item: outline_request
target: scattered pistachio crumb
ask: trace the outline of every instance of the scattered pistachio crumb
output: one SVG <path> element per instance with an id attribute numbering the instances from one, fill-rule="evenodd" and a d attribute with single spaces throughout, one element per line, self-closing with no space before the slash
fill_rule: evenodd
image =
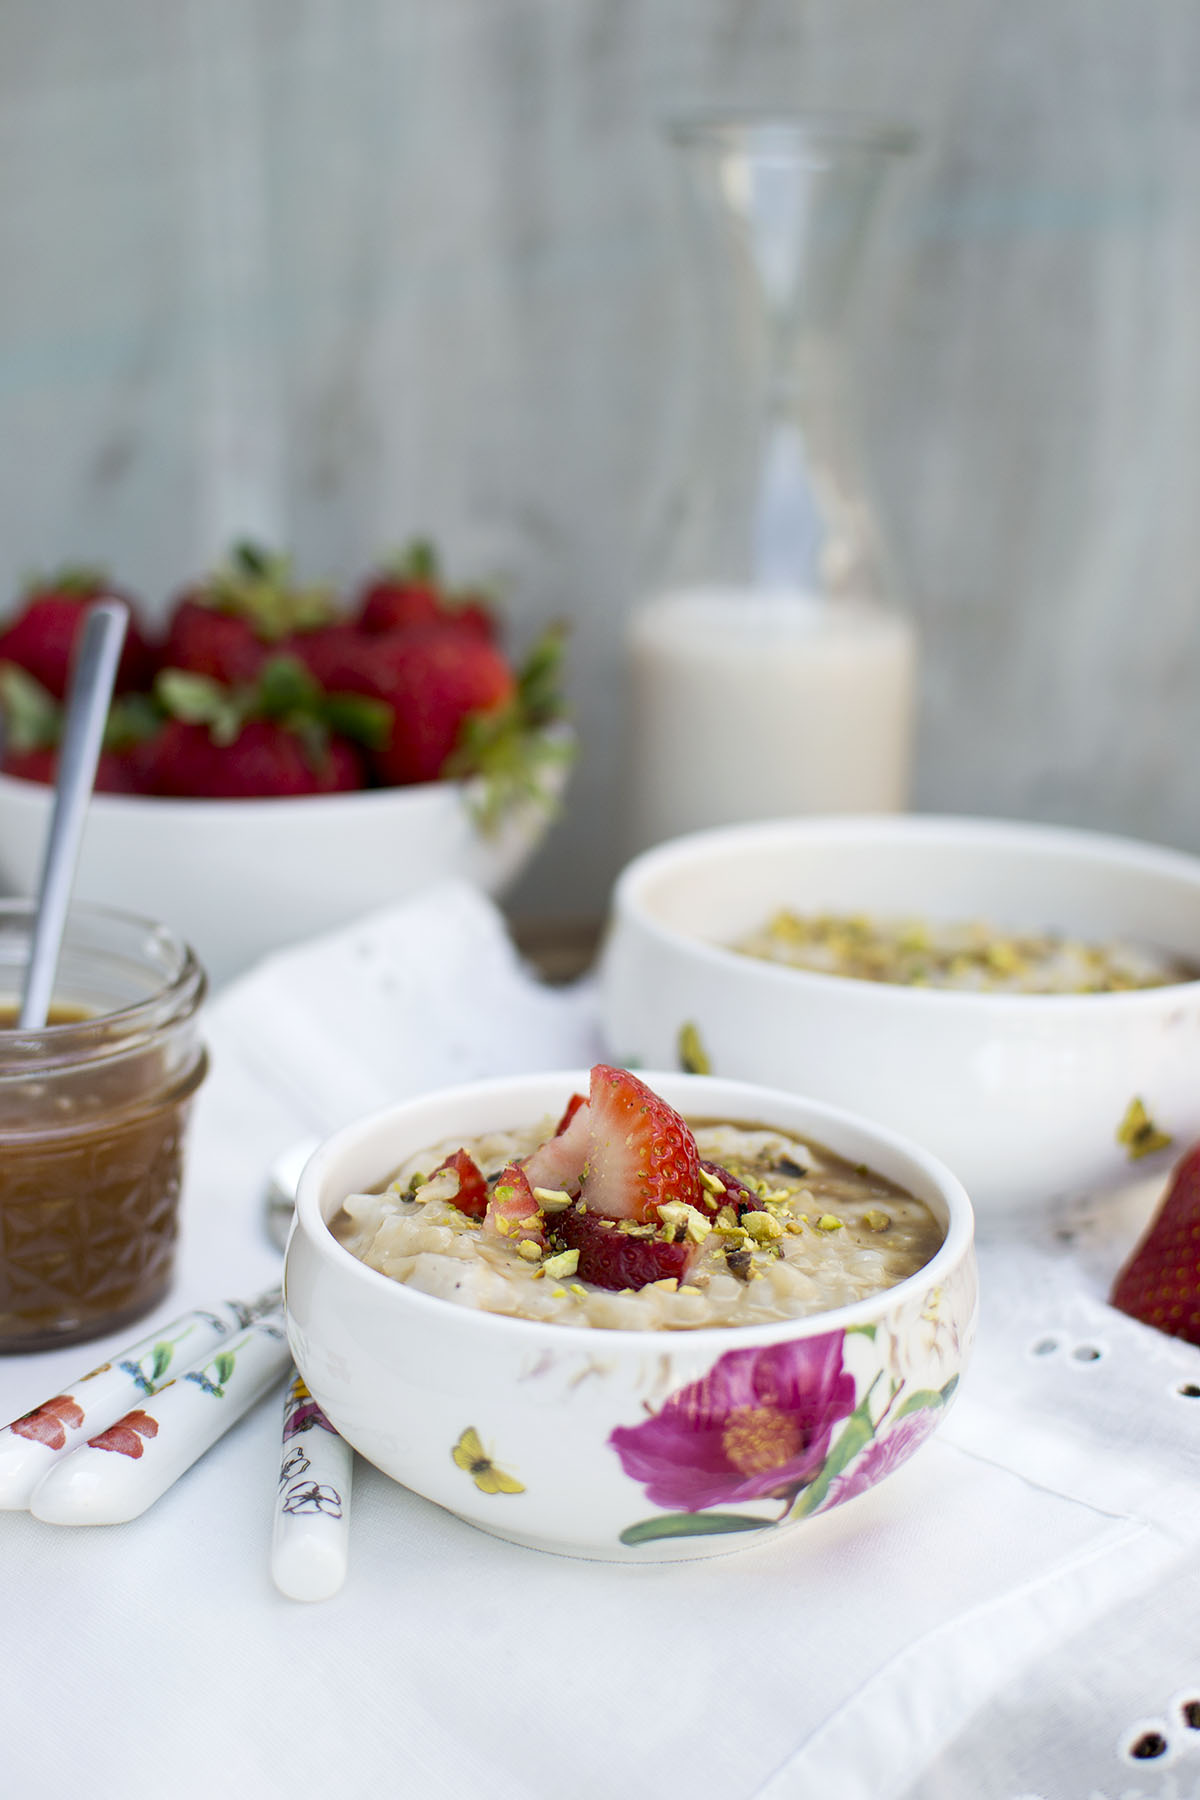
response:
<path id="1" fill-rule="evenodd" d="M 870 1209 L 863 1216 L 863 1222 L 871 1231 L 880 1232 L 887 1230 L 891 1224 L 891 1218 L 889 1214 L 877 1209 Z"/>
<path id="2" fill-rule="evenodd" d="M 665 1292 L 676 1292 L 678 1289 L 678 1279 L 673 1277 L 659 1279 L 650 1284 L 652 1286 Z"/>
<path id="3" fill-rule="evenodd" d="M 816 1222 L 817 1229 L 824 1231 L 834 1231 L 843 1227 L 843 1220 L 831 1214 L 823 1214 Z"/>
<path id="4" fill-rule="evenodd" d="M 712 1223 L 694 1208 L 682 1202 L 674 1201 L 659 1206 L 657 1210 L 663 1225 L 674 1234 L 676 1242 L 682 1236 L 697 1244 L 701 1244 L 713 1228 Z"/>
<path id="5" fill-rule="evenodd" d="M 681 1067 L 687 1073 L 707 1075 L 712 1073 L 711 1061 L 701 1039 L 699 1031 L 694 1021 L 687 1021 L 680 1028 L 677 1041 L 677 1052 Z"/>
<path id="6" fill-rule="evenodd" d="M 542 1253 L 541 1248 L 536 1240 L 529 1238 L 524 1238 L 517 1244 L 517 1254 L 526 1261 L 537 1262 L 541 1260 Z"/>
<path id="7" fill-rule="evenodd" d="M 577 1271 L 579 1259 L 579 1248 L 570 1248 L 545 1259 L 543 1271 L 553 1279 L 558 1280 L 574 1275 Z"/>
<path id="8" fill-rule="evenodd" d="M 1116 1133 L 1117 1142 L 1126 1146 L 1129 1160 L 1134 1161 L 1168 1147 L 1172 1141 L 1170 1134 L 1163 1132 L 1157 1127 L 1140 1097 L 1135 1097 L 1130 1103 Z"/>
<path id="9" fill-rule="evenodd" d="M 784 1226 L 776 1217 L 765 1211 L 749 1211 L 743 1215 L 743 1228 L 756 1243 L 763 1244 L 784 1236 Z"/>
<path id="10" fill-rule="evenodd" d="M 725 1183 L 713 1173 L 701 1167 L 699 1171 L 699 1178 L 702 1185 L 711 1195 L 718 1196 L 725 1194 L 727 1190 Z"/>

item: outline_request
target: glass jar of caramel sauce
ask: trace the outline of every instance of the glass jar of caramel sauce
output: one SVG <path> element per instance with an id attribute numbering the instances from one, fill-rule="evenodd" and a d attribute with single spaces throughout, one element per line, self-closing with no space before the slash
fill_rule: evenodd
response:
<path id="1" fill-rule="evenodd" d="M 47 1025 L 24 1031 L 17 1024 L 35 914 L 31 901 L 0 901 L 0 1352 L 46 1349 L 79 1341 L 125 1325 L 153 1308 L 169 1286 L 174 1258 L 185 1130 L 191 1100 L 208 1068 L 196 1025 L 206 979 L 191 950 L 162 925 L 114 910 L 78 905 L 70 912 Z"/>

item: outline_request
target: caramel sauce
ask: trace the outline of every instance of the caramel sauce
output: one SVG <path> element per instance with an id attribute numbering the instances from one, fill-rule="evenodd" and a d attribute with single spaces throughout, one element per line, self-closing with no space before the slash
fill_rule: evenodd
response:
<path id="1" fill-rule="evenodd" d="M 91 1009 L 65 1002 L 53 1002 L 49 1008 L 46 1023 L 50 1026 L 81 1023 L 95 1016 Z M 21 1007 L 13 1002 L 0 1002 L 0 1030 L 9 1030 L 18 1028 Z"/>
<path id="2" fill-rule="evenodd" d="M 106 1059 L 93 1041 L 65 1075 L 17 1077 L 0 1120 L 0 1352 L 70 1343 L 132 1321 L 156 1304 L 168 1287 L 175 1249 L 185 1121 L 191 1097 L 207 1069 L 202 1051 L 183 1064 L 164 1045 Z M 104 1015 L 63 1002 L 52 1007 L 48 1024 L 104 1027 Z M 0 1030 L 12 1031 L 19 1013 L 15 1005 L 0 1002 Z"/>

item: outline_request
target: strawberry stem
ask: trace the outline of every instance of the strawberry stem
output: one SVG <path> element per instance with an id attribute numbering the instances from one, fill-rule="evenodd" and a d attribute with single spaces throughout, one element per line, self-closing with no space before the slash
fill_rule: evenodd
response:
<path id="1" fill-rule="evenodd" d="M 480 784 L 470 803 L 477 822 L 484 833 L 493 834 L 513 807 L 527 801 L 553 811 L 554 803 L 545 779 L 549 771 L 573 760 L 574 744 L 550 733 L 549 728 L 566 717 L 567 709 L 561 683 L 566 629 L 560 624 L 549 627 L 532 646 L 518 672 L 516 690 L 510 702 L 495 712 L 468 715 L 443 773 L 451 779 L 474 779 Z"/>

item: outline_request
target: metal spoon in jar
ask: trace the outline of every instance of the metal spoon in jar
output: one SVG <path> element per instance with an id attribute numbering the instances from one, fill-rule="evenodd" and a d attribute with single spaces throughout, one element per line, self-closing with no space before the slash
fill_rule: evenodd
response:
<path id="1" fill-rule="evenodd" d="M 47 1021 L 89 800 L 92 793 L 112 691 L 129 618 L 126 604 L 106 599 L 90 606 L 83 624 L 67 697 L 65 728 L 60 754 L 53 809 L 39 886 L 31 952 L 24 985 L 19 1021 L 20 1029 L 40 1029 Z"/>

